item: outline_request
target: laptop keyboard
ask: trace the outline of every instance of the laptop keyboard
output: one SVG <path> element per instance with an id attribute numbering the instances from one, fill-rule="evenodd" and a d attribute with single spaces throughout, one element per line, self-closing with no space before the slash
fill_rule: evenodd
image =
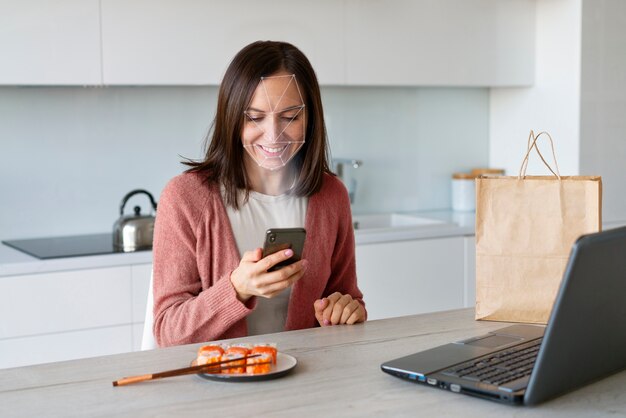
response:
<path id="1" fill-rule="evenodd" d="M 477 382 L 481 382 L 498 386 L 530 375 L 536 359 L 542 339 L 542 338 L 531 342 L 522 344 L 499 352 L 493 353 L 481 358 L 472 360 L 452 367 L 441 372 L 443 374 L 461 378 Z"/>

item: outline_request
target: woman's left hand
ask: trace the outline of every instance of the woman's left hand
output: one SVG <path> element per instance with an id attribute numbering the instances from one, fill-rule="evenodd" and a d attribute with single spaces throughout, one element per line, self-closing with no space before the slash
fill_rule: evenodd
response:
<path id="1" fill-rule="evenodd" d="M 365 310 L 363 306 L 349 294 L 343 295 L 339 292 L 335 292 L 328 297 L 316 300 L 314 304 L 315 314 L 316 318 L 321 326 L 327 326 L 341 324 L 346 324 L 351 325 L 365 320 Z"/>

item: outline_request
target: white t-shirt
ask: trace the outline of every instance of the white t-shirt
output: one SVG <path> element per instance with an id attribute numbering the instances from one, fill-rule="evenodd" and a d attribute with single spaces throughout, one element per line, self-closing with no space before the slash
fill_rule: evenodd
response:
<path id="1" fill-rule="evenodd" d="M 241 256 L 246 252 L 263 246 L 266 230 L 270 228 L 283 228 L 304 227 L 308 198 L 284 194 L 277 196 L 266 195 L 251 191 L 247 202 L 242 204 L 238 210 L 226 205 L 226 210 L 231 224 L 238 249 Z M 257 304 L 255 310 L 247 316 L 248 335 L 256 335 L 284 331 L 291 288 L 289 288 L 272 298 L 257 297 Z"/>

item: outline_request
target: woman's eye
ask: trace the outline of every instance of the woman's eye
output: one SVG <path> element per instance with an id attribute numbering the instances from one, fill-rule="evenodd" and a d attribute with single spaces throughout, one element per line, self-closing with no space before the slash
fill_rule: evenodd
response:
<path id="1" fill-rule="evenodd" d="M 263 118 L 263 116 L 257 115 L 247 115 L 249 120 L 256 122 L 261 121 Z"/>
<path id="2" fill-rule="evenodd" d="M 281 116 L 281 119 L 288 121 L 294 120 L 298 120 L 300 116 L 298 115 L 300 114 L 295 114 L 297 115 L 285 115 Z"/>

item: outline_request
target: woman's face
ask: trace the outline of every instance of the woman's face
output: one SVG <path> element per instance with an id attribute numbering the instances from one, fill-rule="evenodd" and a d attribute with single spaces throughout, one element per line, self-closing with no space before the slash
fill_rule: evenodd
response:
<path id="1" fill-rule="evenodd" d="M 281 72 L 271 76 L 262 77 L 253 95 L 250 106 L 246 109 L 242 135 L 242 142 L 245 150 L 258 166 L 271 170 L 276 170 L 285 166 L 304 144 L 306 127 L 306 114 L 303 99 L 295 75 Z"/>

